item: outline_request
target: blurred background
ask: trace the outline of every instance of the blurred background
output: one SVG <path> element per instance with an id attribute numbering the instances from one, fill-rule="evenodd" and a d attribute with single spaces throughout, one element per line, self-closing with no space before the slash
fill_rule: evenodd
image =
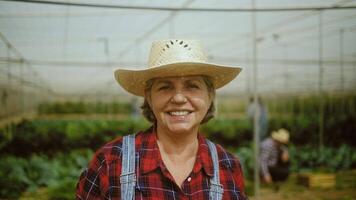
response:
<path id="1" fill-rule="evenodd" d="M 146 68 L 151 43 L 155 40 L 172 38 L 201 40 L 211 62 L 242 67 L 243 71 L 232 83 L 217 92 L 217 117 L 202 128 L 202 132 L 209 138 L 225 147 L 241 159 L 246 179 L 246 191 L 252 199 L 356 199 L 356 173 L 356 0 L 244 0 L 240 1 L 222 0 L 149 1 L 145 0 L 35 1 L 0 1 L 0 6 L 0 199 L 73 199 L 76 181 L 96 149 L 116 137 L 147 128 L 151 125 L 141 117 L 140 108 L 143 99 L 137 98 L 124 91 L 114 80 L 113 70 L 119 67 L 134 69 Z M 291 136 L 290 152 L 293 172 L 287 184 L 277 193 L 261 185 L 261 197 L 256 196 L 253 177 L 254 163 L 253 125 L 247 114 L 249 99 L 254 95 L 259 96 L 267 109 L 268 133 L 279 128 L 289 129 Z M 307 176 L 307 181 L 300 181 L 300 173 Z M 313 182 L 313 177 L 320 178 Z"/>

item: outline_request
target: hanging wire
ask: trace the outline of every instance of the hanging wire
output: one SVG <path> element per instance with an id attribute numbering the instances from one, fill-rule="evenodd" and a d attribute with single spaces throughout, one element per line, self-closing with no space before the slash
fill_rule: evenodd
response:
<path id="1" fill-rule="evenodd" d="M 339 10 L 352 9 L 356 9 L 356 6 L 331 6 L 299 7 L 288 7 L 254 8 L 188 8 L 183 6 L 178 8 L 170 7 L 157 7 L 139 6 L 117 5 L 102 4 L 86 3 L 80 3 L 57 1 L 52 1 L 30 0 L 2 0 L 0 1 L 18 2 L 27 3 L 42 4 L 64 6 L 89 7 L 90 8 L 115 9 L 138 10 L 159 11 L 168 11 L 173 12 L 171 11 L 188 12 L 274 12 L 297 11 L 308 11 L 312 10 L 316 11 L 327 10 Z"/>
<path id="2" fill-rule="evenodd" d="M 46 90 L 49 92 L 54 94 L 53 90 L 52 90 L 40 76 L 36 71 L 31 65 L 30 63 L 26 61 L 26 60 L 22 55 L 10 42 L 0 31 L 0 39 L 7 45 L 8 49 L 16 55 L 19 59 L 20 63 L 28 65 L 26 66 L 31 69 L 34 74 L 41 83 L 41 85 L 45 85 Z M 8 76 L 10 77 L 14 77 L 13 74 L 12 76 L 10 70 Z M 20 80 L 24 82 L 28 82 L 21 78 Z M 41 88 L 43 88 L 42 86 Z"/>

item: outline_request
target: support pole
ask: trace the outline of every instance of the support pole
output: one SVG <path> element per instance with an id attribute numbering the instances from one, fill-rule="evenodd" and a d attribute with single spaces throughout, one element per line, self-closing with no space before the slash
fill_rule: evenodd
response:
<path id="1" fill-rule="evenodd" d="M 259 189 L 260 185 L 259 168 L 259 138 L 260 132 L 258 124 L 258 120 L 260 111 L 259 108 L 257 100 L 258 96 L 257 77 L 258 77 L 257 64 L 257 36 L 256 31 L 257 33 L 257 27 L 256 12 L 252 12 L 252 26 L 253 54 L 253 78 L 254 106 L 255 106 L 254 113 L 254 136 L 253 134 L 254 141 L 254 158 L 255 162 L 254 177 L 254 195 L 256 200 L 260 199 Z M 252 0 L 252 9 L 256 8 L 255 7 L 255 0 Z"/>
<path id="2" fill-rule="evenodd" d="M 9 61 L 7 64 L 6 62 L 7 74 L 7 80 L 8 88 L 12 88 L 11 71 L 11 64 Z M 11 57 L 11 46 L 8 44 L 6 44 L 6 46 L 7 58 L 10 59 Z"/>
<path id="3" fill-rule="evenodd" d="M 344 91 L 344 63 L 343 56 L 344 34 L 344 29 L 341 28 L 340 31 L 340 39 L 339 43 L 340 47 L 339 51 L 340 57 L 339 56 L 340 62 L 340 87 L 341 91 Z"/>
<path id="4" fill-rule="evenodd" d="M 3 90 L 5 91 L 7 97 L 10 95 L 10 92 L 12 89 L 11 83 L 12 85 L 11 77 L 12 79 L 11 72 L 11 63 L 6 63 L 6 86 Z M 3 111 L 3 116 L 9 116 L 12 111 L 11 108 L 12 107 L 8 105 L 11 103 L 7 100 L 8 98 L 6 98 L 5 107 Z M 10 56 L 11 50 L 10 51 L 11 46 L 7 44 L 6 45 L 6 50 L 7 58 L 9 58 L 10 60 L 11 54 Z"/>
<path id="5" fill-rule="evenodd" d="M 250 68 L 246 68 L 246 92 L 248 100 L 249 102 L 251 95 L 251 70 Z M 252 53 L 248 51 L 244 51 L 246 52 L 246 62 L 247 60 L 246 66 L 250 66 L 250 60 L 249 55 Z M 246 41 L 246 49 L 249 49 L 250 47 L 250 43 L 247 39 Z"/>
<path id="6" fill-rule="evenodd" d="M 25 99 L 26 93 L 25 94 L 24 83 L 25 85 L 24 81 L 20 81 L 20 95 L 21 103 L 20 112 L 22 115 L 26 113 L 26 101 Z M 20 71 L 21 77 L 25 77 L 24 74 L 24 67 L 22 62 L 19 67 L 20 67 Z"/>
<path id="7" fill-rule="evenodd" d="M 323 86 L 323 14 L 321 10 L 319 13 L 319 59 L 319 85 L 318 89 L 319 93 L 319 148 L 320 154 L 323 150 L 323 144 L 324 124 L 324 102 L 322 86 Z"/>

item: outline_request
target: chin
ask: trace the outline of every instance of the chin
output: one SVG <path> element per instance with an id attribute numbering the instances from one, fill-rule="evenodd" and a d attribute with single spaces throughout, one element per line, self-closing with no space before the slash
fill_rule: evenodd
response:
<path id="1" fill-rule="evenodd" d="M 190 128 L 179 128 L 173 127 L 175 128 L 168 128 L 170 132 L 175 133 L 186 133 L 194 131 Z"/>
<path id="2" fill-rule="evenodd" d="M 169 126 L 167 127 L 170 132 L 179 134 L 180 133 L 187 133 L 192 132 L 194 131 L 194 127 L 193 126 L 181 125 L 172 125 L 174 126 Z"/>

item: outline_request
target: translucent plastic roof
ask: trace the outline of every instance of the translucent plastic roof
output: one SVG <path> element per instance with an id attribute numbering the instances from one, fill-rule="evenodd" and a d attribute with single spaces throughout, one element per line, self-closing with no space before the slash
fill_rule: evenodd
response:
<path id="1" fill-rule="evenodd" d="M 145 68 L 152 40 L 171 38 L 198 39 L 203 42 L 211 62 L 243 67 L 243 71 L 236 80 L 220 91 L 221 93 L 236 94 L 245 94 L 253 89 L 253 31 L 252 15 L 256 14 L 257 40 L 256 60 L 258 72 L 258 91 L 264 93 L 317 92 L 320 84 L 324 91 L 354 90 L 356 85 L 356 1 L 348 0 L 339 1 L 335 0 L 264 0 L 256 1 L 255 6 L 257 10 L 253 11 L 251 1 L 213 0 L 163 1 L 134 0 L 120 1 L 54 1 L 68 4 L 48 4 L 44 2 L 28 2 L 0 1 L 0 31 L 1 35 L 0 46 L 0 82 L 3 87 L 13 84 L 24 84 L 28 87 L 52 92 L 59 95 L 110 94 L 127 94 L 115 82 L 112 70 L 118 67 Z M 347 9 L 324 9 L 332 7 L 355 7 Z M 320 10 L 307 8 L 325 8 Z"/>

